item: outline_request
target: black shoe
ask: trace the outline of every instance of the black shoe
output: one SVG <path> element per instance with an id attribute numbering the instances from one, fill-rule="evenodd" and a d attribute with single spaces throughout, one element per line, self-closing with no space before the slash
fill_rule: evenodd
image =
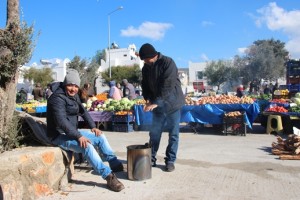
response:
<path id="1" fill-rule="evenodd" d="M 156 167 L 156 165 L 157 167 L 156 162 L 152 162 L 152 167 Z"/>
<path id="2" fill-rule="evenodd" d="M 112 169 L 113 172 L 120 172 L 124 171 L 124 167 L 122 163 L 120 163 L 120 164 L 113 168 Z"/>
<path id="3" fill-rule="evenodd" d="M 167 163 L 166 166 L 166 170 L 167 172 L 171 172 L 175 170 L 175 166 L 174 163 Z"/>

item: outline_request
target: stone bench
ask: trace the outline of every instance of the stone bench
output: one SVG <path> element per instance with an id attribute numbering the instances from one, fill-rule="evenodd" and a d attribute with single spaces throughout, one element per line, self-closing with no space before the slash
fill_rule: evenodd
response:
<path id="1" fill-rule="evenodd" d="M 33 200 L 49 194 L 66 186 L 71 177 L 74 172 L 73 160 L 74 156 L 69 152 L 64 151 L 58 147 L 54 147 L 48 143 L 46 135 L 46 123 L 35 117 L 31 116 L 21 111 L 19 114 L 26 121 L 36 138 L 41 144 L 40 146 L 32 146 L 17 148 L 11 151 L 7 151 L 1 154 L 0 155 L 0 200 L 26 199 Z"/>

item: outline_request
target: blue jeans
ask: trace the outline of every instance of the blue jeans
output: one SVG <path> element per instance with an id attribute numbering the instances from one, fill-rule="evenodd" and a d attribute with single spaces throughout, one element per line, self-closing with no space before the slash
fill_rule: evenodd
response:
<path id="1" fill-rule="evenodd" d="M 101 175 L 104 180 L 112 172 L 111 168 L 118 166 L 121 162 L 117 158 L 109 144 L 107 138 L 103 133 L 99 136 L 95 136 L 95 134 L 87 130 L 78 130 L 84 137 L 88 138 L 92 142 L 85 148 L 81 147 L 79 143 L 76 139 L 72 139 L 67 136 L 62 134 L 60 135 L 52 141 L 53 144 L 58 146 L 63 149 L 78 153 L 82 153 L 82 154 L 97 173 Z M 108 161 L 110 168 L 102 162 Z M 102 156 L 100 158 L 99 152 Z M 94 148 L 97 147 L 98 151 Z"/>
<path id="2" fill-rule="evenodd" d="M 176 161 L 176 157 L 178 148 L 179 138 L 179 126 L 181 113 L 180 109 L 177 110 L 169 114 L 166 114 L 161 108 L 157 107 L 157 108 L 153 110 L 153 120 L 149 135 L 150 135 L 150 142 L 152 146 L 152 162 L 156 162 L 157 158 L 156 160 L 157 151 L 158 151 L 161 139 L 162 131 L 163 133 L 165 125 L 166 123 L 166 128 L 169 134 L 168 145 L 166 149 L 166 152 L 165 163 L 173 163 Z"/>

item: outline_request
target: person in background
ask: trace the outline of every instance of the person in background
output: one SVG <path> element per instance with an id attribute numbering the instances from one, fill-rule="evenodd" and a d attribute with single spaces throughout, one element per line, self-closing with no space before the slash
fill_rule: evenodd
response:
<path id="1" fill-rule="evenodd" d="M 278 82 L 276 82 L 273 87 L 272 89 L 272 93 L 273 95 L 276 89 L 277 91 L 279 87 L 278 86 Z"/>
<path id="2" fill-rule="evenodd" d="M 123 93 L 121 84 L 119 83 L 117 83 L 116 86 L 119 90 L 121 97 L 123 97 Z"/>
<path id="3" fill-rule="evenodd" d="M 126 97 L 131 100 L 136 98 L 136 96 L 135 89 L 133 85 L 126 80 L 128 79 L 124 79 L 122 80 L 123 90 L 123 97 Z"/>
<path id="4" fill-rule="evenodd" d="M 34 100 L 40 101 L 43 100 L 44 95 L 43 88 L 42 88 L 40 83 L 36 83 L 35 87 L 32 92 L 32 94 L 34 98 Z"/>
<path id="5" fill-rule="evenodd" d="M 17 92 L 16 103 L 25 103 L 27 100 L 27 91 L 23 88 L 22 87 L 18 93 Z"/>
<path id="6" fill-rule="evenodd" d="M 88 85 L 88 96 L 90 97 L 94 97 L 96 95 L 95 90 L 91 83 L 87 83 Z"/>
<path id="7" fill-rule="evenodd" d="M 47 87 L 45 91 L 45 99 L 47 99 L 51 96 L 52 92 L 51 87 L 51 83 L 49 83 L 48 82 Z"/>
<path id="8" fill-rule="evenodd" d="M 237 88 L 236 92 L 236 96 L 241 98 L 242 97 L 244 96 L 244 89 L 243 85 L 239 85 Z"/>
<path id="9" fill-rule="evenodd" d="M 89 94 L 90 87 L 91 87 L 89 83 L 86 83 L 82 86 L 84 87 L 80 89 L 78 93 L 81 101 L 83 103 L 87 103 L 87 101 L 89 98 L 90 97 Z"/>
<path id="10" fill-rule="evenodd" d="M 149 135 L 150 135 L 150 143 L 152 147 L 152 166 L 155 167 L 157 161 L 156 157 L 159 147 L 162 133 L 166 123 L 169 136 L 168 145 L 165 152 L 165 168 L 167 172 L 171 172 L 175 170 L 175 163 L 177 155 L 179 140 L 179 126 L 181 114 L 181 108 L 184 104 L 185 100 L 178 75 L 178 69 L 173 59 L 164 55 L 156 50 L 151 44 L 147 43 L 141 46 L 139 53 L 140 58 L 144 61 L 144 65 L 142 69 L 142 94 L 147 103 L 144 107 L 144 112 L 152 111 L 152 124 Z"/>
<path id="11" fill-rule="evenodd" d="M 121 98 L 121 94 L 120 90 L 116 87 L 116 82 L 114 81 L 110 81 L 109 83 L 110 91 L 109 89 L 108 97 L 116 100 L 121 100 L 122 96 Z"/>
<path id="12" fill-rule="evenodd" d="M 271 93 L 271 89 L 268 84 L 266 84 L 263 92 L 265 95 L 270 95 Z"/>
<path id="13" fill-rule="evenodd" d="M 254 83 L 252 80 L 249 85 L 249 94 L 253 94 L 254 88 Z"/>
<path id="14" fill-rule="evenodd" d="M 65 150 L 74 152 L 81 153 L 93 168 L 101 177 L 107 181 L 107 187 L 114 191 L 119 192 L 125 188 L 123 184 L 119 181 L 114 173 L 115 172 L 123 171 L 123 165 L 117 158 L 109 144 L 108 140 L 102 131 L 97 128 L 95 123 L 85 108 L 83 107 L 78 94 L 80 83 L 79 73 L 73 69 L 69 69 L 65 77 L 64 82 L 57 82 L 52 85 L 52 93 L 47 102 L 47 111 L 46 115 L 47 123 L 47 135 L 52 143 L 53 144 Z M 78 129 L 78 116 L 80 116 L 88 123 L 90 130 L 84 129 Z M 105 165 L 104 161 L 108 162 L 109 166 Z M 95 149 L 95 145 L 99 152 Z M 99 155 L 101 152 L 101 158 Z"/>

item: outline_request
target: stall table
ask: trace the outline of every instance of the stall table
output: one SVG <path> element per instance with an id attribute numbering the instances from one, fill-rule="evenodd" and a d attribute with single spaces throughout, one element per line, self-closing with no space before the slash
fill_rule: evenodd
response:
<path id="1" fill-rule="evenodd" d="M 245 112 L 245 122 L 250 129 L 254 121 L 258 115 L 260 111 L 259 106 L 256 102 L 252 104 L 209 104 L 193 106 L 191 105 L 184 105 L 181 110 L 181 117 L 180 122 L 195 122 L 205 124 L 223 124 L 223 119 L 224 113 L 228 112 L 237 111 Z M 143 112 L 143 105 L 135 105 L 134 107 L 135 121 L 137 125 L 151 125 L 152 121 L 152 112 Z"/>
<path id="2" fill-rule="evenodd" d="M 98 129 L 101 125 L 104 127 L 104 130 L 107 130 L 107 122 L 111 122 L 112 120 L 113 112 L 107 111 L 89 111 L 89 113 L 95 123 L 96 123 Z M 79 122 L 84 121 L 82 117 L 79 116 L 78 120 Z"/>

